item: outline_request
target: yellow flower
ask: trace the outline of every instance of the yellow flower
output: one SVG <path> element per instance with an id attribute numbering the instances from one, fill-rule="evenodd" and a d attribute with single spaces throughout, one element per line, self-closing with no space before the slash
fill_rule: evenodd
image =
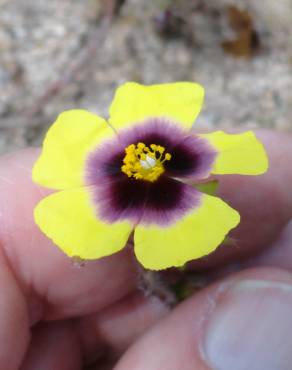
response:
<path id="1" fill-rule="evenodd" d="M 120 251 L 126 244 L 129 237 L 133 234 L 135 255 L 145 268 L 156 270 L 183 265 L 187 262 L 211 253 L 224 239 L 228 232 L 240 222 L 240 214 L 220 199 L 201 192 L 195 187 L 187 184 L 205 181 L 211 174 L 229 174 L 256 175 L 264 173 L 268 167 L 268 161 L 263 147 L 252 132 L 232 135 L 219 131 L 208 134 L 193 134 L 190 129 L 202 107 L 204 91 L 199 84 L 184 82 L 168 84 L 145 86 L 135 83 L 127 83 L 118 88 L 110 109 L 109 122 L 84 110 L 74 110 L 63 112 L 49 130 L 44 141 L 43 150 L 33 169 L 33 180 L 41 185 L 58 191 L 42 200 L 35 209 L 35 221 L 43 232 L 69 256 L 77 256 L 83 259 L 97 259 Z"/>

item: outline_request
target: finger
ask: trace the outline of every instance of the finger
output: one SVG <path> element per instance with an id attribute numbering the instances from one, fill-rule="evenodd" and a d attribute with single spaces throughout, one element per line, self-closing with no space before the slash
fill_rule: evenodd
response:
<path id="1" fill-rule="evenodd" d="M 215 281 L 226 276 L 244 269 L 255 267 L 269 267 L 280 268 L 287 271 L 292 272 L 292 219 L 284 228 L 274 243 L 268 248 L 263 251 L 257 255 L 242 261 L 230 264 L 221 268 L 220 267 L 215 269 L 208 270 L 208 273 L 204 275 L 206 281 L 210 282 Z"/>
<path id="2" fill-rule="evenodd" d="M 256 257 L 248 260 L 243 263 L 241 267 L 264 266 L 270 266 L 279 267 L 287 270 L 292 272 L 292 219 L 286 226 L 278 238 L 269 249 L 265 251 Z"/>
<path id="3" fill-rule="evenodd" d="M 49 370 L 53 369 L 60 370 L 81 370 L 82 366 L 82 359 L 80 346 L 73 324 L 68 322 L 61 323 L 39 324 L 33 329 L 32 340 L 29 350 L 21 367 L 20 370 Z"/>
<path id="4" fill-rule="evenodd" d="M 27 348 L 30 339 L 29 328 L 29 320 L 27 314 L 25 299 L 17 283 L 2 254 L 0 254 L 0 337 L 0 369 L 17 370 L 22 360 Z"/>
<path id="5" fill-rule="evenodd" d="M 36 226 L 33 219 L 33 209 L 40 199 L 48 193 L 31 182 L 31 168 L 38 154 L 38 150 L 27 150 L 0 158 L 0 215 L 1 213 L 0 236 L 1 244 L 17 278 L 23 286 L 29 299 L 32 321 L 37 321 L 43 318 L 49 319 L 73 316 L 94 312 L 120 299 L 131 291 L 136 284 L 136 266 L 131 257 L 131 253 L 125 250 L 118 254 L 96 261 L 86 262 L 84 267 L 79 268 L 73 265 L 72 261 L 66 256 L 49 240 L 42 234 Z"/>
<path id="6" fill-rule="evenodd" d="M 94 362 L 98 356 L 99 358 L 101 348 L 105 348 L 110 349 L 111 355 L 116 356 L 123 352 L 140 336 L 150 327 L 163 317 L 169 312 L 169 307 L 163 302 L 155 296 L 146 297 L 141 293 L 134 293 L 120 301 L 98 313 L 81 318 L 79 324 L 79 333 L 88 363 Z"/>
<path id="7" fill-rule="evenodd" d="M 256 267 L 275 267 L 283 269 L 292 272 L 292 219 L 284 228 L 274 243 L 267 249 L 262 252 L 256 256 L 247 259 L 243 261 L 232 264 L 225 267 L 209 271 L 208 276 L 208 281 L 213 281 L 221 277 L 228 275 L 232 272 L 239 271 L 247 268 Z"/>
<path id="8" fill-rule="evenodd" d="M 274 269 L 254 269 L 242 272 L 230 278 L 212 285 L 183 303 L 169 315 L 144 335 L 123 357 L 116 366 L 114 370 L 158 370 L 162 369 L 175 370 L 179 369 L 190 370 L 209 370 L 213 369 L 228 370 L 232 369 L 241 370 L 251 369 L 256 370 L 287 370 L 291 369 L 292 354 L 291 349 L 292 327 L 291 307 L 292 303 L 292 274 L 283 271 Z"/>
<path id="9" fill-rule="evenodd" d="M 238 260 L 259 253 L 259 251 L 270 246 L 277 237 L 292 216 L 292 199 L 290 185 L 292 182 L 292 171 L 290 163 L 287 159 L 292 157 L 291 135 L 281 133 L 277 133 L 266 130 L 257 132 L 257 136 L 264 144 L 268 154 L 269 160 L 269 169 L 266 174 L 259 176 L 219 176 L 219 196 L 229 203 L 232 207 L 238 210 L 241 216 L 241 221 L 239 225 L 230 235 L 233 241 L 232 243 L 220 247 L 212 254 L 198 261 L 192 262 L 192 267 L 201 268 L 212 267 Z"/>

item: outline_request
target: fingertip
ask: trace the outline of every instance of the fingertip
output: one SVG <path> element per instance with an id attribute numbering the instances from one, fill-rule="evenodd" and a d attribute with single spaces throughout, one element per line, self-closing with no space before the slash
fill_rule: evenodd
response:
<path id="1" fill-rule="evenodd" d="M 292 300 L 292 275 L 284 271 L 269 269 L 262 271 L 256 269 L 238 275 L 236 280 L 227 282 L 228 285 L 220 286 L 222 290 L 214 300 L 214 307 L 205 322 L 201 345 L 201 352 L 207 364 L 212 368 L 225 370 L 232 369 L 244 370 L 251 368 L 258 370 L 264 369 L 269 370 L 279 369 L 284 370 L 289 370 L 292 358 L 290 348 L 284 344 L 290 342 L 291 338 L 292 321 L 290 311 Z"/>
<path id="2" fill-rule="evenodd" d="M 267 269 L 254 269 L 245 271 L 214 284 L 202 290 L 191 298 L 185 301 L 141 338 L 124 356 L 114 370 L 133 370 L 139 368 L 139 370 L 158 370 L 164 368 L 171 370 L 183 369 L 188 370 L 198 369 L 203 370 L 217 369 L 224 370 L 236 369 L 243 370 L 251 368 L 257 370 L 265 369 L 270 370 L 278 369 L 289 370 L 292 358 L 290 346 L 282 343 L 290 343 L 292 324 L 290 309 L 292 302 L 292 275 L 284 271 L 265 268 Z"/>

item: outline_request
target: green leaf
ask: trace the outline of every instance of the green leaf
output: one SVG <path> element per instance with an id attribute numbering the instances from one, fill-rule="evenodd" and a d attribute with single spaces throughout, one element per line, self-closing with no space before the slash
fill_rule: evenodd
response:
<path id="1" fill-rule="evenodd" d="M 205 193 L 209 195 L 213 195 L 213 196 L 217 194 L 218 184 L 219 186 L 219 181 L 217 180 L 212 180 L 212 181 L 204 183 L 194 185 L 195 188 L 199 191 Z"/>

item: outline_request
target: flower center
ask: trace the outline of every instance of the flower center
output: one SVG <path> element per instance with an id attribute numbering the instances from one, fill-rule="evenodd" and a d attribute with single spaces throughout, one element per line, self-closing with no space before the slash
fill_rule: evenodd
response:
<path id="1" fill-rule="evenodd" d="M 164 147 L 159 145 L 153 144 L 147 147 L 144 143 L 140 142 L 137 144 L 132 144 L 125 148 L 125 152 L 126 154 L 123 160 L 123 164 L 121 168 L 122 172 L 126 174 L 128 177 L 132 177 L 138 180 L 144 180 L 152 182 L 156 181 L 165 170 L 163 164 L 165 161 L 169 161 L 171 158 L 171 154 L 167 153 Z"/>

